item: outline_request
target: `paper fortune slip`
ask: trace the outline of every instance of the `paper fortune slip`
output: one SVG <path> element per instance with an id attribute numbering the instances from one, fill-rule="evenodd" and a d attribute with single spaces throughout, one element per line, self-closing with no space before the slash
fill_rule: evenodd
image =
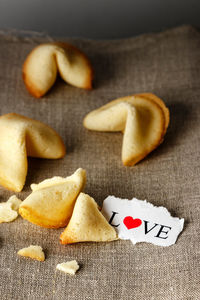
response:
<path id="1" fill-rule="evenodd" d="M 111 225 L 115 228 L 120 239 L 130 239 L 134 245 L 139 242 L 148 242 L 156 245 L 163 246 L 168 246 L 173 245 L 176 241 L 178 236 L 183 229 L 184 223 L 184 219 L 180 219 L 176 217 L 172 217 L 171 215 L 165 207 L 157 207 L 149 203 L 145 200 L 139 200 L 135 198 L 131 200 L 117 198 L 113 196 L 108 196 L 103 203 L 102 213 L 109 223 Z"/>

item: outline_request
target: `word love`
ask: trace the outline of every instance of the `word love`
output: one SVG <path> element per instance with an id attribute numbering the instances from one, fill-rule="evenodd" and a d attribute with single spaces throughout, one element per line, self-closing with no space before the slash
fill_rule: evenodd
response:
<path id="1" fill-rule="evenodd" d="M 153 223 L 152 227 L 148 228 L 148 225 L 149 221 L 143 220 L 144 224 L 144 233 L 145 235 L 152 231 L 154 229 L 158 229 L 158 231 L 155 237 L 165 239 L 169 238 L 168 237 L 167 235 L 165 236 L 161 236 L 162 232 L 163 234 L 167 234 L 170 229 L 171 231 L 171 227 L 165 225 Z M 142 225 L 142 220 L 137 218 L 135 219 L 134 219 L 130 216 L 128 216 L 124 218 L 123 222 L 125 226 L 126 226 L 128 230 L 136 228 Z M 113 227 L 118 227 L 120 224 L 115 225 L 113 224 L 112 223 L 114 216 L 119 213 L 113 211 L 110 219 L 109 222 Z M 167 231 L 163 231 L 166 229 L 167 229 Z"/>
<path id="2" fill-rule="evenodd" d="M 183 230 L 184 220 L 185 219 L 173 218 L 165 207 L 155 207 L 150 203 L 134 198 L 131 200 L 117 198 L 113 196 L 108 196 L 103 203 L 102 213 L 108 221 L 116 230 L 120 239 L 130 239 L 134 245 L 139 242 L 148 242 L 156 245 L 163 246 L 169 246 L 175 243 L 179 234 Z"/>

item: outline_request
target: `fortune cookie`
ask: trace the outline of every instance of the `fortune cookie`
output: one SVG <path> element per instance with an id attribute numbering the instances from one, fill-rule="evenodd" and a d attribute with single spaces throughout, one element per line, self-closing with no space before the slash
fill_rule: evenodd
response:
<path id="1" fill-rule="evenodd" d="M 81 192 L 76 201 L 73 212 L 72 216 L 67 226 L 62 234 L 61 233 L 60 239 L 62 244 L 70 244 L 74 243 L 91 241 L 98 242 L 103 242 L 115 240 L 117 239 L 117 235 L 115 230 L 107 221 L 99 210 L 96 201 L 88 195 Z"/>
<path id="2" fill-rule="evenodd" d="M 79 168 L 74 174 L 70 176 L 65 178 L 59 177 L 54 177 L 50 179 L 47 179 L 38 184 L 31 185 L 32 192 L 22 203 L 19 208 L 19 212 L 22 217 L 30 222 L 43 227 L 50 228 L 57 228 L 66 226 L 72 214 L 73 208 L 77 197 L 83 188 L 85 184 L 86 180 L 86 175 L 85 170 Z"/>
<path id="3" fill-rule="evenodd" d="M 58 73 L 64 81 L 73 86 L 80 88 L 87 89 L 91 89 L 92 87 L 93 70 L 89 61 L 85 54 L 72 45 L 65 43 L 48 43 L 46 44 L 42 44 L 33 49 L 28 56 L 25 61 L 23 67 L 23 76 L 24 82 L 28 90 L 33 96 L 38 98 L 43 96 L 52 87 L 56 80 L 57 74 Z"/>
<path id="4" fill-rule="evenodd" d="M 28 167 L 27 156 L 52 159 L 62 158 L 65 154 L 65 147 L 61 138 L 53 129 L 41 122 L 13 113 L 0 116 L 0 184 L 7 188 L 16 192 L 20 192 L 24 186 Z"/>
<path id="5" fill-rule="evenodd" d="M 119 131 L 123 132 L 122 159 L 123 164 L 127 166 L 132 166 L 144 158 L 162 142 L 169 123 L 169 111 L 162 100 L 153 94 L 147 93 L 145 94 L 141 94 L 120 98 L 109 103 L 89 113 L 84 119 L 83 123 L 86 128 L 91 130 L 100 131 L 115 132 Z"/>

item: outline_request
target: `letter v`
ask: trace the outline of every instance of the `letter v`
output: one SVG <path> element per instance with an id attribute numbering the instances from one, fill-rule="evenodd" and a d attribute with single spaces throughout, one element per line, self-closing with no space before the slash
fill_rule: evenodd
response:
<path id="1" fill-rule="evenodd" d="M 158 225 L 160 225 L 155 223 L 153 227 L 151 227 L 148 231 L 148 225 L 149 221 L 147 221 L 143 220 L 145 225 L 144 227 L 145 233 L 146 234 L 150 232 L 152 230 Z"/>

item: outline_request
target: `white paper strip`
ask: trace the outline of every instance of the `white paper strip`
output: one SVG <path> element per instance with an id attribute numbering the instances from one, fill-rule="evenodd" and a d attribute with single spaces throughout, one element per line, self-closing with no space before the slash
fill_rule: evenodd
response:
<path id="1" fill-rule="evenodd" d="M 145 200 L 139 200 L 135 198 L 131 200 L 117 198 L 113 196 L 108 196 L 103 203 L 102 213 L 108 221 L 116 230 L 120 239 L 130 239 L 134 245 L 139 242 L 148 242 L 156 245 L 163 246 L 168 246 L 173 245 L 176 241 L 178 236 L 183 229 L 184 219 L 181 219 L 174 217 L 173 218 L 165 207 L 158 207 L 154 206 L 150 203 Z"/>

